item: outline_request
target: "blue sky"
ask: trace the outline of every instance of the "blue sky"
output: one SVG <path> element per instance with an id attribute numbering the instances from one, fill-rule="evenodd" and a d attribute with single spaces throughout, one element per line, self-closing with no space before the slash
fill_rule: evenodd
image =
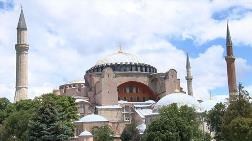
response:
<path id="1" fill-rule="evenodd" d="M 242 82 L 246 89 L 252 93 L 252 42 L 251 38 L 252 28 L 252 1 L 248 0 L 239 1 L 219 0 L 204 1 L 200 0 L 183 0 L 179 1 L 175 0 L 122 0 L 118 1 L 112 0 L 53 0 L 34 1 L 32 0 L 0 0 L 0 96 L 13 100 L 15 89 L 15 56 L 16 30 L 17 23 L 20 12 L 20 4 L 22 4 L 28 28 L 28 38 L 30 47 L 29 54 L 29 97 L 32 98 L 42 94 L 48 92 L 62 84 L 75 80 L 82 80 L 86 70 L 93 66 L 97 60 L 118 50 L 118 43 L 122 44 L 124 51 L 135 54 L 142 58 L 145 62 L 155 66 L 159 72 L 165 72 L 174 67 L 178 72 L 178 76 L 181 80 L 182 87 L 186 90 L 185 69 L 186 52 L 189 53 L 192 66 L 193 76 L 193 83 L 194 93 L 197 98 L 204 99 L 208 99 L 210 91 L 216 98 L 225 97 L 227 93 L 226 65 L 224 57 L 225 52 L 226 23 L 228 19 L 236 58 L 237 83 Z"/>

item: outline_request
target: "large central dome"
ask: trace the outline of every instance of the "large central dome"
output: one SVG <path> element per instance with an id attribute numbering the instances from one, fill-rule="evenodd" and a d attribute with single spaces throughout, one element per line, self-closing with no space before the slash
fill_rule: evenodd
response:
<path id="1" fill-rule="evenodd" d="M 120 50 L 118 52 L 114 53 L 103 58 L 98 60 L 96 63 L 96 65 L 109 64 L 116 64 L 116 63 L 118 64 L 123 63 L 121 64 L 138 63 L 143 63 L 142 59 L 141 59 L 137 56 L 132 54 L 123 52 L 120 48 Z"/>
<path id="2" fill-rule="evenodd" d="M 112 68 L 113 71 L 118 72 L 132 72 L 137 73 L 135 72 L 142 73 L 157 73 L 157 69 L 154 67 L 148 64 L 145 64 L 138 56 L 128 53 L 123 52 L 121 49 L 118 52 L 114 53 L 103 58 L 98 60 L 94 66 L 88 70 L 87 69 L 87 73 L 100 73 L 104 70 L 103 69 L 108 67 Z"/>

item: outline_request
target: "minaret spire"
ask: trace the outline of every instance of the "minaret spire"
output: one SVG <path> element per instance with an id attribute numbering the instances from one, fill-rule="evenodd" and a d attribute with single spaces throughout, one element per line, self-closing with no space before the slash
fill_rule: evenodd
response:
<path id="1" fill-rule="evenodd" d="M 232 46 L 232 42 L 230 34 L 228 20 L 227 23 L 227 27 L 226 40 L 226 46 L 231 47 Z"/>
<path id="2" fill-rule="evenodd" d="M 17 29 L 22 29 L 27 30 L 27 28 L 24 16 L 22 7 L 21 6 L 21 11 L 18 23 Z"/>
<path id="3" fill-rule="evenodd" d="M 233 47 L 231 38 L 229 29 L 229 25 L 227 21 L 227 23 L 226 44 L 226 48 L 227 56 L 225 58 L 227 65 L 227 73 L 228 79 L 229 95 L 229 99 L 232 100 L 232 99 L 237 93 L 236 75 L 235 66 L 235 58 L 233 54 Z"/>
<path id="4" fill-rule="evenodd" d="M 16 88 L 14 101 L 16 102 L 25 99 L 27 99 L 28 91 L 28 54 L 29 46 L 27 40 L 27 28 L 23 12 L 23 10 L 21 7 L 21 11 L 17 27 L 17 42 L 15 46 L 16 52 Z"/>
<path id="5" fill-rule="evenodd" d="M 187 76 L 185 77 L 187 81 L 187 85 L 188 95 L 192 95 L 191 96 L 193 95 L 192 82 L 193 76 L 192 78 L 191 67 L 189 57 L 188 52 L 187 55 L 186 66 Z"/>

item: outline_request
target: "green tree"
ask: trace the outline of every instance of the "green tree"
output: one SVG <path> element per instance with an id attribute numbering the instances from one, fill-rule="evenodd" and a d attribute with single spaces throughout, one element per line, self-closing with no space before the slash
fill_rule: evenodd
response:
<path id="1" fill-rule="evenodd" d="M 25 111 L 17 111 L 10 115 L 4 122 L 3 128 L 1 130 L 1 140 L 6 141 L 22 141 L 27 139 L 27 131 L 28 125 L 27 127 L 30 117 L 31 119 L 31 115 Z"/>
<path id="2" fill-rule="evenodd" d="M 230 102 L 228 107 L 225 113 L 223 118 L 222 133 L 226 141 L 238 141 L 243 140 L 241 141 L 246 141 L 249 135 L 251 137 L 250 135 L 252 131 L 252 126 L 251 122 L 252 116 L 252 103 L 249 101 L 250 99 L 249 95 L 247 91 L 243 89 L 243 87 L 240 83 L 239 86 L 239 91 L 238 96 L 233 97 L 233 98 Z M 244 133 L 248 133 L 248 136 L 245 136 Z M 240 129 L 240 131 L 236 130 L 239 129 Z"/>
<path id="3" fill-rule="evenodd" d="M 92 129 L 92 133 L 94 136 L 94 140 L 97 141 L 113 141 L 113 136 L 114 134 L 111 128 L 107 125 L 99 127 L 96 127 Z"/>
<path id="4" fill-rule="evenodd" d="M 204 140 L 204 136 L 203 132 L 199 129 L 200 121 L 194 109 L 187 106 L 181 106 L 180 108 L 175 104 L 171 104 L 173 105 L 162 107 L 160 110 L 160 116 L 155 119 L 147 128 L 144 134 L 143 139 L 143 140 L 148 141 L 188 141 L 192 140 L 197 141 Z"/>
<path id="5" fill-rule="evenodd" d="M 34 112 L 36 108 L 33 100 L 23 100 L 13 104 L 11 102 L 6 108 L 6 110 L 9 111 L 8 116 L 3 122 L 2 126 L 0 128 L 0 140 L 7 141 L 20 141 L 27 140 L 28 123 L 31 118 L 34 114 Z"/>
<path id="6" fill-rule="evenodd" d="M 0 98 L 0 125 L 1 125 L 3 121 L 7 118 L 12 111 L 13 109 L 10 108 L 11 102 L 6 98 Z"/>
<path id="7" fill-rule="evenodd" d="M 206 117 L 206 121 L 209 127 L 211 132 L 215 132 L 215 137 L 214 137 L 216 141 L 220 141 L 224 139 L 222 133 L 222 125 L 224 121 L 224 115 L 226 110 L 226 106 L 222 103 L 217 103 L 214 107 L 214 108 L 209 111 Z"/>
<path id="8" fill-rule="evenodd" d="M 233 141 L 251 141 L 252 137 L 252 118 L 248 118 L 238 117 L 231 121 L 231 123 L 226 126 L 225 132 L 229 134 L 230 135 L 226 136 L 226 140 Z"/>
<path id="9" fill-rule="evenodd" d="M 123 131 L 120 138 L 121 138 L 122 141 L 138 141 L 140 140 L 140 136 L 139 132 L 136 127 L 136 125 L 133 121 L 132 123 L 126 126 Z"/>
<path id="10" fill-rule="evenodd" d="M 35 126 L 44 126 L 43 122 L 38 122 L 39 114 L 42 114 L 41 110 L 45 107 L 44 115 L 41 117 L 47 117 L 50 115 L 55 122 L 49 126 L 58 130 L 54 132 L 49 133 L 58 138 L 63 140 L 70 137 L 74 136 L 74 126 L 73 121 L 78 118 L 77 111 L 74 98 L 66 96 L 57 96 L 52 94 L 48 94 L 37 98 L 34 100 L 22 100 L 18 102 L 14 103 L 10 103 L 7 98 L 1 98 L 0 101 L 0 141 L 27 141 L 29 136 L 28 133 L 32 132 L 37 135 L 41 133 L 39 130 L 36 130 Z M 45 108 L 47 102 L 51 103 L 52 109 Z M 46 112 L 50 112 L 50 109 L 53 114 L 46 115 Z M 35 140 L 41 140 L 39 137 Z M 45 132 L 42 133 L 46 134 Z M 64 132 L 64 134 L 61 133 Z"/>
<path id="11" fill-rule="evenodd" d="M 59 113 L 61 113 L 60 119 L 66 122 L 72 122 L 78 119 L 79 117 L 77 113 L 77 109 L 76 105 L 75 100 L 73 97 L 67 96 L 59 96 L 49 93 L 50 94 L 43 95 L 35 100 L 38 101 L 55 101 L 56 105 L 56 107 Z"/>
<path id="12" fill-rule="evenodd" d="M 31 120 L 29 124 L 29 134 L 28 132 L 29 140 L 32 141 L 60 141 L 69 140 L 69 139 L 72 135 L 71 131 L 71 127 L 68 127 L 65 123 L 64 121 L 60 120 L 61 115 L 62 117 L 61 113 L 59 113 L 57 108 L 56 101 L 54 101 L 49 99 L 42 101 L 42 102 L 40 106 L 36 112 L 34 116 Z"/>
<path id="13" fill-rule="evenodd" d="M 76 103 L 74 98 L 69 96 L 58 96 L 50 93 L 41 96 L 34 100 L 39 102 L 44 101 L 54 101 L 56 105 L 55 109 L 56 108 L 59 114 L 59 120 L 63 122 L 64 124 L 65 125 L 71 129 L 70 131 L 71 136 L 74 136 L 74 131 L 75 125 L 74 127 L 73 121 L 77 120 L 79 118 Z"/>

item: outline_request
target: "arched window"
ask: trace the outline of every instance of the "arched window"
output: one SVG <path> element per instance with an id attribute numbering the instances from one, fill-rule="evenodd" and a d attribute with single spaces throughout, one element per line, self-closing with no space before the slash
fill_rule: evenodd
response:
<path id="1" fill-rule="evenodd" d="M 134 87 L 133 88 L 133 93 L 136 93 L 136 89 L 138 88 Z"/>
<path id="2" fill-rule="evenodd" d="M 129 93 L 133 93 L 133 87 L 131 86 L 129 86 Z"/>
<path id="3" fill-rule="evenodd" d="M 126 93 L 130 93 L 130 88 L 128 87 L 126 87 Z"/>
<path id="4" fill-rule="evenodd" d="M 132 71 L 136 71 L 136 66 L 134 65 L 132 65 Z"/>
<path id="5" fill-rule="evenodd" d="M 137 95 L 137 102 L 139 102 L 139 97 Z"/>

